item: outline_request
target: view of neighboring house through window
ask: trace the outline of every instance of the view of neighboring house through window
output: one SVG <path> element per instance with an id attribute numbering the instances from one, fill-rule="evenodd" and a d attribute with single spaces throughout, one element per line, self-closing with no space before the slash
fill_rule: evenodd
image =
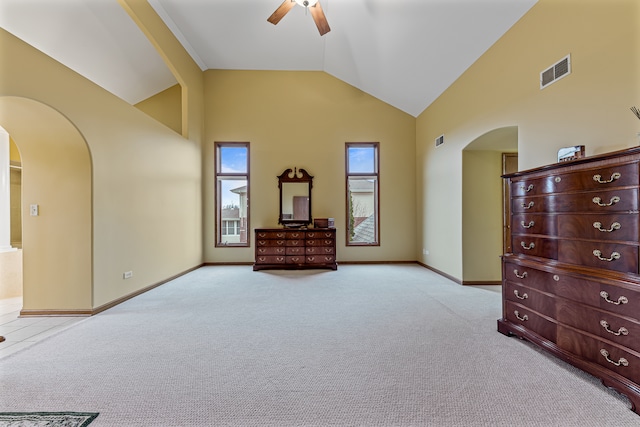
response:
<path id="1" fill-rule="evenodd" d="M 347 213 L 347 245 L 379 245 L 379 143 L 346 143 L 346 179 Z"/>
<path id="2" fill-rule="evenodd" d="M 248 246 L 249 190 L 249 143 L 215 142 L 216 168 L 216 246 Z"/>

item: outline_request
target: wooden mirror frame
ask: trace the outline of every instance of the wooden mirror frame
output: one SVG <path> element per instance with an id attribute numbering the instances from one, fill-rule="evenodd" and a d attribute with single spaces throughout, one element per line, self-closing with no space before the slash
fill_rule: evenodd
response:
<path id="1" fill-rule="evenodd" d="M 286 227 L 304 227 L 312 223 L 312 217 L 311 213 L 312 199 L 311 195 L 313 176 L 309 175 L 305 169 L 300 169 L 294 168 L 294 170 L 288 168 L 278 177 L 279 199 L 279 216 L 278 223 Z M 283 184 L 287 183 L 304 184 L 308 185 L 307 193 L 308 197 L 308 214 L 306 219 L 284 218 L 283 207 Z"/>

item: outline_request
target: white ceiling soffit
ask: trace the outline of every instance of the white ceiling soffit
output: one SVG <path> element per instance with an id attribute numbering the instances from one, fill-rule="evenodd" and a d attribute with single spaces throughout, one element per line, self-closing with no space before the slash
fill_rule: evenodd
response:
<path id="1" fill-rule="evenodd" d="M 535 4 L 536 0 L 320 0 L 331 29 L 325 36 L 320 36 L 311 15 L 297 5 L 275 26 L 266 21 L 283 0 L 148 0 L 202 69 L 273 70 L 309 70 L 324 71 L 414 116 L 418 115 L 432 102 L 523 15 Z M 0 26 L 69 67 L 129 102 L 135 103 L 177 83 L 151 44 L 115 0 L 0 0 Z"/>
<path id="2" fill-rule="evenodd" d="M 147 38 L 116 0 L 0 0 L 0 26 L 4 29 L 107 90 L 128 102 L 134 104 L 174 85 L 177 81 Z M 6 60 L 0 56 L 0 61 Z"/>

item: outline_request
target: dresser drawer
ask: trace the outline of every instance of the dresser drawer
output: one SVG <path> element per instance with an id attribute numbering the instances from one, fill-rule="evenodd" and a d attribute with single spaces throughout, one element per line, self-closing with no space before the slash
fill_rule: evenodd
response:
<path id="1" fill-rule="evenodd" d="M 334 263 L 335 261 L 335 256 L 331 255 L 307 255 L 306 258 L 306 262 L 309 264 L 325 264 Z"/>
<path id="2" fill-rule="evenodd" d="M 512 249 L 513 253 L 517 253 L 527 255 L 552 259 L 557 259 L 558 253 L 558 245 L 556 240 L 529 236 L 517 235 L 512 235 Z"/>
<path id="3" fill-rule="evenodd" d="M 613 187 L 632 186 L 637 186 L 639 183 L 638 163 L 633 163 L 623 164 L 592 169 L 576 172 L 555 175 L 553 178 L 554 188 L 554 192 L 567 192 L 579 190 L 586 190 L 609 189 Z"/>
<path id="4" fill-rule="evenodd" d="M 287 246 L 286 249 L 286 255 L 293 256 L 297 256 L 297 255 L 301 256 L 305 254 L 305 248 L 301 246 Z"/>
<path id="5" fill-rule="evenodd" d="M 612 240 L 636 242 L 639 240 L 638 229 L 638 224 L 639 218 L 637 213 L 629 214 L 624 214 L 592 214 L 570 215 L 558 215 L 558 236 L 563 237 L 600 240 Z"/>
<path id="6" fill-rule="evenodd" d="M 304 264 L 305 260 L 305 258 L 304 253 L 300 255 L 288 256 L 284 257 L 286 258 L 286 263 L 289 264 Z"/>
<path id="7" fill-rule="evenodd" d="M 506 281 L 519 284 L 542 291 L 555 294 L 556 292 L 556 285 L 558 276 L 548 272 L 510 262 L 505 262 L 503 269 L 503 276 Z"/>
<path id="8" fill-rule="evenodd" d="M 298 230 L 296 231 L 286 231 L 285 234 L 287 240 L 304 240 L 306 237 L 306 233 L 307 232 Z"/>
<path id="9" fill-rule="evenodd" d="M 289 239 L 285 240 L 285 246 L 290 247 L 304 247 L 305 245 L 305 240 L 303 239 Z"/>
<path id="10" fill-rule="evenodd" d="M 306 238 L 309 239 L 335 239 L 335 230 L 316 230 L 312 231 L 310 230 L 306 232 Z"/>
<path id="11" fill-rule="evenodd" d="M 266 231 L 256 230 L 256 238 L 259 239 L 285 239 L 286 236 L 284 231 Z"/>
<path id="12" fill-rule="evenodd" d="M 510 187 L 512 197 L 531 196 L 554 192 L 554 188 L 553 177 L 542 177 L 540 178 L 524 179 L 512 181 Z"/>
<path id="13" fill-rule="evenodd" d="M 516 197 L 512 198 L 511 203 L 511 209 L 514 214 L 519 213 L 539 213 L 552 212 L 550 204 L 553 200 L 549 199 L 553 196 L 534 196 L 532 197 Z"/>
<path id="14" fill-rule="evenodd" d="M 575 303 L 567 300 L 558 299 L 557 304 L 557 319 L 559 323 L 562 323 L 598 336 L 629 348 L 636 351 L 640 351 L 640 324 L 629 318 L 616 315 L 608 311 Z"/>
<path id="15" fill-rule="evenodd" d="M 638 211 L 638 192 L 637 188 L 627 188 L 625 189 L 620 189 L 574 193 L 549 196 L 547 205 L 551 212 L 587 212 L 602 213 L 619 212 Z"/>
<path id="16" fill-rule="evenodd" d="M 267 247 L 280 246 L 284 247 L 286 241 L 283 239 L 262 239 L 258 238 L 256 242 L 257 247 Z"/>
<path id="17" fill-rule="evenodd" d="M 558 260 L 566 263 L 588 266 L 603 269 L 625 272 L 638 273 L 638 246 L 632 245 L 601 242 L 594 242 L 575 240 L 560 240 L 558 246 Z"/>
<path id="18" fill-rule="evenodd" d="M 557 220 L 555 215 L 533 214 L 517 214 L 512 216 L 511 227 L 512 233 L 521 234 L 540 234 L 554 236 L 558 234 Z"/>
<path id="19" fill-rule="evenodd" d="M 321 239 L 307 239 L 305 243 L 306 248 L 307 247 L 318 247 L 333 246 L 334 244 L 334 239 L 328 238 L 323 238 Z"/>
<path id="20" fill-rule="evenodd" d="M 257 256 L 256 257 L 256 264 L 285 264 L 286 258 L 285 256 L 265 256 L 259 255 Z"/>
<path id="21" fill-rule="evenodd" d="M 606 340 L 598 339 L 590 335 L 579 332 L 573 329 L 558 325 L 557 338 L 557 343 L 559 347 L 592 362 L 596 363 L 613 371 L 627 378 L 636 383 L 640 383 L 640 354 L 632 350 Z"/>
<path id="22" fill-rule="evenodd" d="M 630 290 L 624 287 L 611 285 L 592 280 L 571 276 L 560 272 L 556 275 L 558 280 L 555 287 L 556 291 L 556 295 L 564 297 L 570 300 L 579 302 L 608 311 L 615 314 L 629 317 L 640 321 L 640 292 Z"/>
<path id="23" fill-rule="evenodd" d="M 281 246 L 261 246 L 256 248 L 256 255 L 285 255 L 285 247 Z"/>
<path id="24" fill-rule="evenodd" d="M 312 246 L 310 247 L 305 247 L 305 253 L 308 255 L 335 255 L 335 250 L 333 246 L 327 247 L 318 247 Z"/>
<path id="25" fill-rule="evenodd" d="M 532 310 L 520 304 L 509 301 L 505 301 L 506 310 L 505 317 L 511 322 L 515 324 L 521 325 L 531 331 L 553 342 L 556 340 L 556 325 L 555 323 Z"/>
<path id="26" fill-rule="evenodd" d="M 504 285 L 504 297 L 509 300 L 552 318 L 556 318 L 556 311 L 555 298 L 531 288 L 526 287 L 507 281 Z"/>

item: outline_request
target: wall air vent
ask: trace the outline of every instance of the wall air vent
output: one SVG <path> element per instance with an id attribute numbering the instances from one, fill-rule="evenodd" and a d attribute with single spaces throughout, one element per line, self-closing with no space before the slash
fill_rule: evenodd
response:
<path id="1" fill-rule="evenodd" d="M 441 146 L 444 142 L 444 134 L 435 139 L 435 145 L 436 147 Z"/>
<path id="2" fill-rule="evenodd" d="M 570 55 L 568 55 L 547 69 L 540 73 L 540 89 L 542 89 L 558 80 L 567 75 L 571 73 L 571 66 Z"/>

